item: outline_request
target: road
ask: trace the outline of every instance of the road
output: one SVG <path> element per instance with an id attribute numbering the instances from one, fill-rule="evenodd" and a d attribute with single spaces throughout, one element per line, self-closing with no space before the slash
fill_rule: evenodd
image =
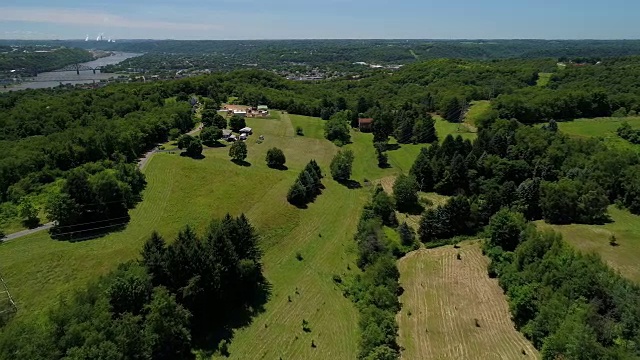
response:
<path id="1" fill-rule="evenodd" d="M 38 232 L 42 231 L 47 230 L 53 227 L 53 222 L 49 222 L 38 227 L 21 231 L 11 234 L 5 236 L 4 238 L 0 239 L 0 242 L 4 242 L 26 236 Z M 157 152 L 159 152 L 158 145 L 151 150 L 145 153 L 143 157 L 139 159 L 138 164 L 138 168 L 143 169 L 144 168 L 152 156 Z M 187 134 L 192 135 L 201 130 L 202 130 L 203 125 L 199 124 L 196 128 Z"/>

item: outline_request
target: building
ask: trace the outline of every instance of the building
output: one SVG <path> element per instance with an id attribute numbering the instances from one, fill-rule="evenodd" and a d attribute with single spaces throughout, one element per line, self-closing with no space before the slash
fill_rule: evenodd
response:
<path id="1" fill-rule="evenodd" d="M 222 136 L 223 139 L 228 139 L 231 135 L 232 137 L 232 131 L 227 129 L 223 129 L 222 132 L 223 135 Z"/>
<path id="2" fill-rule="evenodd" d="M 267 105 L 258 105 L 257 108 L 258 111 L 267 111 L 269 110 Z"/>
<path id="3" fill-rule="evenodd" d="M 247 112 L 242 110 L 233 110 L 233 115 L 236 116 L 245 117 L 247 116 Z"/>
<path id="4" fill-rule="evenodd" d="M 359 118 L 358 121 L 359 130 L 362 132 L 368 132 L 372 131 L 373 118 Z"/>
<path id="5" fill-rule="evenodd" d="M 252 128 L 248 127 L 246 127 L 241 129 L 240 128 L 239 133 L 253 134 L 252 133 Z"/>

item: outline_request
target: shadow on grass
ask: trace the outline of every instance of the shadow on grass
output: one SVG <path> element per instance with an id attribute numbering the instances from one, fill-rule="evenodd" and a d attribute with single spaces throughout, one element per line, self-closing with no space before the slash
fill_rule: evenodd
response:
<path id="1" fill-rule="evenodd" d="M 419 215 L 423 213 L 425 209 L 423 205 L 419 203 L 414 203 L 416 204 L 413 204 L 398 208 L 398 211 L 404 214 L 415 215 Z"/>
<path id="2" fill-rule="evenodd" d="M 282 171 L 284 171 L 288 170 L 288 167 L 285 165 L 268 165 L 268 167 L 274 169 Z"/>
<path id="3" fill-rule="evenodd" d="M 402 147 L 401 146 L 400 144 L 386 144 L 385 149 L 387 151 L 393 151 L 398 150 Z"/>
<path id="4" fill-rule="evenodd" d="M 252 164 L 246 161 L 242 160 L 233 159 L 231 160 L 234 164 L 245 167 L 250 167 Z"/>
<path id="5" fill-rule="evenodd" d="M 36 218 L 37 219 L 31 219 L 22 221 L 23 226 L 24 226 L 29 229 L 33 229 L 39 226 L 40 224 L 40 220 Z"/>
<path id="6" fill-rule="evenodd" d="M 205 158 L 206 157 L 202 154 L 196 154 L 190 155 L 185 152 L 182 152 L 180 155 L 180 156 L 185 157 L 189 157 L 195 160 L 201 160 Z"/>
<path id="7" fill-rule="evenodd" d="M 272 290 L 272 286 L 264 277 L 262 281 L 255 289 L 249 290 L 249 301 L 245 303 L 237 303 L 221 311 L 217 311 L 207 314 L 197 314 L 202 316 L 192 317 L 196 321 L 193 325 L 192 337 L 195 348 L 204 353 L 207 357 L 211 357 L 217 352 L 226 357 L 231 355 L 225 345 L 223 350 L 219 348 L 223 341 L 228 345 L 232 341 L 235 329 L 246 327 L 250 325 L 255 317 L 265 311 L 265 305 L 271 297 Z"/>
<path id="8" fill-rule="evenodd" d="M 357 189 L 362 188 L 362 184 L 360 182 L 350 179 L 348 180 L 338 181 L 340 184 L 348 188 L 349 189 Z"/>
<path id="9" fill-rule="evenodd" d="M 108 220 L 91 222 L 84 224 L 60 226 L 55 226 L 49 230 L 51 238 L 59 241 L 80 242 L 100 238 L 113 233 L 122 231 L 126 228 L 130 221 L 129 215 L 116 221 L 112 221 Z"/>
<path id="10" fill-rule="evenodd" d="M 225 144 L 218 141 L 214 142 L 208 142 L 203 144 L 206 146 L 212 148 L 222 148 L 227 146 Z"/>

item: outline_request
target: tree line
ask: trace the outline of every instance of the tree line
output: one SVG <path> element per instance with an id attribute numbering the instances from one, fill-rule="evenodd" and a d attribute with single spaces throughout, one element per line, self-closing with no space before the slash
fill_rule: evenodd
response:
<path id="1" fill-rule="evenodd" d="M 630 359 L 640 355 L 638 340 L 640 333 L 640 288 L 611 269 L 595 254 L 582 254 L 564 242 L 559 234 L 552 232 L 539 232 L 518 212 L 502 209 L 492 217 L 487 228 L 487 240 L 483 249 L 492 261 L 489 267 L 490 276 L 497 277 L 508 298 L 512 318 L 516 326 L 541 352 L 543 359 Z"/>
<path id="2" fill-rule="evenodd" d="M 442 143 L 422 149 L 410 170 L 419 190 L 426 192 L 434 191 L 440 194 L 452 196 L 448 203 L 427 210 L 422 214 L 420 232 L 421 240 L 427 242 L 473 233 L 487 224 L 491 216 L 503 207 L 518 209 L 529 220 L 543 219 L 554 224 L 584 223 L 595 224 L 608 221 L 607 207 L 614 203 L 627 208 L 635 214 L 640 210 L 638 196 L 640 187 L 636 175 L 640 174 L 640 159 L 634 151 L 606 147 L 602 142 L 596 139 L 574 139 L 556 131 L 554 126 L 537 127 L 525 126 L 514 120 L 496 120 L 493 124 L 480 130 L 474 142 L 457 137 L 447 136 Z"/>
<path id="3" fill-rule="evenodd" d="M 269 286 L 262 273 L 261 255 L 255 230 L 244 215 L 233 217 L 228 215 L 223 218 L 214 220 L 200 237 L 188 226 L 181 230 L 174 241 L 169 244 L 155 231 L 144 244 L 140 260 L 124 263 L 110 273 L 60 301 L 41 321 L 15 319 L 0 334 L 0 358 L 11 359 L 75 359 L 98 358 L 123 359 L 195 359 L 194 351 L 210 354 L 215 351 L 228 356 L 228 344 L 232 335 L 232 329 L 248 323 L 253 315 L 259 312 L 265 301 Z"/>

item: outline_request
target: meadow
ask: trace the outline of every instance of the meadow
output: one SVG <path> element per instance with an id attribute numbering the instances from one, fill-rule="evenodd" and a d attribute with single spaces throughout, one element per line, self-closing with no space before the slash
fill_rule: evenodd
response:
<path id="1" fill-rule="evenodd" d="M 538 359 L 539 355 L 532 345 L 515 329 L 511 319 L 507 302 L 502 290 L 495 279 L 490 279 L 487 274 L 488 259 L 482 255 L 479 242 L 475 241 L 468 241 L 460 244 L 460 249 L 449 246 L 432 249 L 420 249 L 409 254 L 399 261 L 400 282 L 405 292 L 399 297 L 403 307 L 397 318 L 399 329 L 399 343 L 403 348 L 401 355 L 403 359 Z"/>
<path id="2" fill-rule="evenodd" d="M 564 239 L 578 249 L 586 253 L 594 252 L 600 255 L 607 264 L 627 278 L 636 282 L 640 282 L 640 270 L 637 259 L 640 255 L 640 216 L 631 214 L 627 210 L 619 209 L 614 206 L 610 206 L 608 212 L 611 218 L 611 222 L 601 225 L 585 225 L 581 224 L 561 225 L 552 225 L 539 221 L 535 224 L 541 229 L 552 229 L 561 233 Z M 612 235 L 616 236 L 617 246 L 610 245 L 609 240 Z"/>
<path id="3" fill-rule="evenodd" d="M 141 203 L 130 212 L 131 221 L 124 230 L 111 233 L 101 238 L 74 243 L 52 240 L 45 231 L 0 245 L 0 270 L 18 306 L 17 320 L 42 316 L 51 305 L 98 276 L 105 274 L 122 262 L 138 258 L 141 247 L 154 229 L 170 241 L 184 225 L 189 224 L 199 231 L 204 230 L 212 218 L 245 213 L 260 235 L 266 277 L 273 287 L 265 309 L 248 327 L 237 330 L 229 349 L 232 358 L 327 358 L 346 359 L 356 357 L 358 340 L 356 309 L 332 280 L 333 275 L 345 275 L 356 271 L 353 236 L 360 213 L 371 188 L 349 189 L 329 178 L 329 163 L 338 148 L 323 138 L 323 120 L 284 114 L 268 119 L 247 119 L 247 125 L 255 130 L 248 142 L 248 166 L 239 166 L 229 160 L 228 146 L 204 150 L 204 159 L 193 159 L 174 153 L 155 153 L 144 168 L 148 183 Z M 407 171 L 421 146 L 403 145 L 393 152 L 392 168 L 378 169 L 370 135 L 353 131 L 352 144 L 346 146 L 355 152 L 354 179 L 359 181 L 397 175 L 401 170 Z M 316 159 L 327 176 L 322 180 L 327 189 L 306 209 L 299 209 L 286 202 L 286 193 L 298 174 L 310 159 Z M 275 146 L 281 148 L 287 157 L 287 171 L 269 169 L 265 162 L 266 150 Z M 303 126 L 305 136 L 296 136 L 294 126 Z M 302 319 L 309 321 L 311 333 L 302 330 Z M 262 134 L 265 140 L 260 143 L 255 140 Z M 318 347 L 310 347 L 312 339 Z"/>
<path id="4" fill-rule="evenodd" d="M 606 143 L 616 147 L 635 148 L 634 145 L 619 137 L 616 132 L 623 122 L 627 122 L 635 129 L 640 128 L 640 117 L 626 117 L 622 118 L 614 117 L 609 118 L 579 119 L 568 122 L 559 122 L 558 125 L 559 130 L 572 136 L 579 137 L 591 137 L 602 138 Z"/>

